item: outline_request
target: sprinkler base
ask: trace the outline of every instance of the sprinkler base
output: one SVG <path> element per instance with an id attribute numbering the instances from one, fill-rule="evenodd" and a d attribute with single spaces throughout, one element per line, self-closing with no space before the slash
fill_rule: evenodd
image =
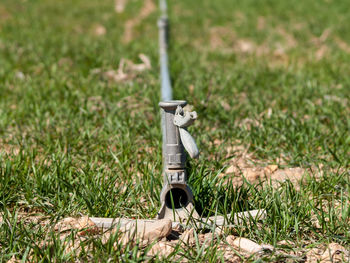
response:
<path id="1" fill-rule="evenodd" d="M 180 225 L 185 228 L 190 228 L 194 227 L 200 229 L 217 229 L 221 230 L 224 228 L 228 228 L 240 225 L 246 220 L 251 218 L 255 220 L 264 220 L 266 217 L 266 210 L 251 210 L 249 211 L 234 213 L 231 218 L 231 214 L 224 216 L 214 216 L 206 218 L 187 218 L 187 222 L 172 221 L 172 227 L 174 228 Z M 146 223 L 144 224 L 157 222 L 160 219 L 139 219 L 117 218 L 104 218 L 92 217 L 88 219 L 90 219 L 97 227 L 106 229 L 119 227 L 118 228 L 125 230 L 134 225 L 138 222 Z"/>

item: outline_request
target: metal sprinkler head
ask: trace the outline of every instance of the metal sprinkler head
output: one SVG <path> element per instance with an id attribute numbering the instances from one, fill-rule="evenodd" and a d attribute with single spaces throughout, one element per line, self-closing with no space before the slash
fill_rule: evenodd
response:
<path id="1" fill-rule="evenodd" d="M 199 152 L 194 139 L 187 131 L 187 127 L 193 123 L 197 117 L 196 112 L 192 112 L 184 111 L 183 107 L 188 103 L 183 100 L 171 100 L 158 103 L 162 110 L 163 148 L 163 174 L 164 182 L 160 197 L 161 203 L 161 208 L 157 217 L 159 219 L 167 218 L 176 221 L 181 222 L 189 218 L 189 214 L 194 218 L 200 217 L 194 208 L 193 201 L 193 195 L 191 190 L 187 183 L 187 174 L 185 169 L 186 159 L 185 149 L 193 159 L 199 156 Z"/>

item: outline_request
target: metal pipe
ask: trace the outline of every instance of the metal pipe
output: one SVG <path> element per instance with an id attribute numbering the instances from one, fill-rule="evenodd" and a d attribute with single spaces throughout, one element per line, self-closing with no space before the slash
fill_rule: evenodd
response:
<path id="1" fill-rule="evenodd" d="M 160 63 L 161 91 L 161 95 L 162 101 L 167 101 L 172 100 L 173 96 L 172 95 L 172 89 L 171 85 L 169 72 L 168 67 L 168 57 L 167 52 L 168 44 L 168 40 L 169 32 L 168 34 L 169 26 L 167 12 L 167 7 L 166 0 L 160 0 L 160 4 L 161 16 L 158 21 L 159 35 L 159 47 Z"/>

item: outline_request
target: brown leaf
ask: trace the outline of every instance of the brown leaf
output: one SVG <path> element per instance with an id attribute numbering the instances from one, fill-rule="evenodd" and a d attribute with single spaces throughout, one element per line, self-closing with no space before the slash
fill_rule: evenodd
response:
<path id="1" fill-rule="evenodd" d="M 259 16 L 257 19 L 257 24 L 256 26 L 257 30 L 261 31 L 261 30 L 265 29 L 266 25 L 266 21 L 265 17 Z"/>
<path id="2" fill-rule="evenodd" d="M 335 37 L 335 42 L 341 50 L 345 51 L 346 53 L 350 53 L 350 45 L 342 39 L 338 37 Z"/>
<path id="3" fill-rule="evenodd" d="M 122 13 L 124 11 L 127 1 L 128 0 L 115 0 L 115 6 L 114 4 L 115 10 L 115 12 L 118 13 Z"/>
<path id="4" fill-rule="evenodd" d="M 233 240 L 232 244 L 240 250 L 242 250 L 251 254 L 260 252 L 263 250 L 262 246 L 261 246 L 253 241 L 246 238 L 241 237 L 234 240 Z"/>
<path id="5" fill-rule="evenodd" d="M 348 251 L 342 246 L 336 243 L 330 243 L 325 251 L 321 256 L 322 263 L 326 263 L 340 262 L 349 262 L 350 259 L 349 256 L 350 251 Z"/>
<path id="6" fill-rule="evenodd" d="M 151 243 L 157 240 L 161 240 L 162 238 L 166 237 L 171 233 L 172 229 L 172 224 L 171 220 L 167 219 L 160 220 L 153 221 L 149 220 L 125 220 L 125 223 L 121 224 L 120 228 L 117 228 L 113 231 L 119 231 L 121 234 L 121 243 L 125 245 L 126 244 L 131 242 L 133 243 L 138 240 L 142 242 L 142 245 L 146 245 Z"/>
<path id="7" fill-rule="evenodd" d="M 275 172 L 278 168 L 278 165 L 267 165 L 269 166 L 265 167 L 265 172 L 270 174 Z"/>
<path id="8" fill-rule="evenodd" d="M 106 28 L 102 25 L 98 25 L 100 24 L 96 25 L 95 25 L 93 29 L 93 32 L 95 36 L 102 36 L 106 34 L 107 32 Z"/>
<path id="9" fill-rule="evenodd" d="M 230 235 L 226 237 L 226 241 L 230 246 L 234 246 L 235 244 L 234 243 L 234 239 L 235 241 L 236 237 L 232 235 Z"/>
<path id="10" fill-rule="evenodd" d="M 99 69 L 95 69 L 90 73 L 95 74 L 102 74 L 102 76 L 111 81 L 116 82 L 121 82 L 125 81 L 130 80 L 136 77 L 138 73 L 151 69 L 151 63 L 149 57 L 144 54 L 139 54 L 139 57 L 142 62 L 143 63 L 136 64 L 131 61 L 127 59 L 122 58 L 119 63 L 118 69 L 116 70 L 110 70 L 103 72 Z"/>
<path id="11" fill-rule="evenodd" d="M 86 216 L 79 218 L 68 217 L 57 223 L 55 226 L 55 230 L 60 232 L 64 232 L 70 230 L 76 229 L 77 230 L 82 230 L 77 234 L 82 236 L 87 234 L 89 233 L 94 234 L 99 233 L 99 228 L 97 228 L 95 224 Z"/>
<path id="12" fill-rule="evenodd" d="M 134 64 L 133 62 L 128 60 L 126 61 L 128 65 L 128 69 L 132 71 L 136 71 L 141 72 L 146 70 L 151 69 L 151 63 L 149 57 L 144 54 L 139 54 L 139 57 L 142 62 L 143 63 L 138 64 Z"/>
<path id="13" fill-rule="evenodd" d="M 190 245 L 194 245 L 195 243 L 194 229 L 193 228 L 185 230 L 185 232 L 180 236 L 180 240 L 185 244 Z"/>
<path id="14" fill-rule="evenodd" d="M 156 7 L 153 1 L 154 0 L 144 0 L 144 4 L 141 9 L 138 15 L 135 16 L 126 22 L 124 28 L 123 42 L 125 43 L 129 43 L 133 38 L 134 28 L 138 25 L 146 18 L 152 13 L 156 10 Z"/>
<path id="15" fill-rule="evenodd" d="M 161 241 L 152 246 L 152 248 L 148 251 L 147 255 L 150 256 L 155 256 L 157 255 L 161 257 L 166 257 L 170 255 L 174 250 L 174 247 L 170 244 L 172 243 L 168 242 Z"/>

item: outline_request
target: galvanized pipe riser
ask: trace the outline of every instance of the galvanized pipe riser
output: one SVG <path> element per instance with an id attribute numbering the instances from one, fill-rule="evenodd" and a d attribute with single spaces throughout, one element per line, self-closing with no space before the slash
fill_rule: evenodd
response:
<path id="1" fill-rule="evenodd" d="M 168 68 L 168 57 L 167 53 L 168 43 L 168 30 L 169 26 L 168 24 L 168 20 L 166 16 L 162 16 L 158 21 L 159 35 L 159 48 L 160 62 L 161 92 L 161 96 L 163 101 L 167 101 L 172 100 L 172 91 L 170 79 L 170 76 Z"/>

